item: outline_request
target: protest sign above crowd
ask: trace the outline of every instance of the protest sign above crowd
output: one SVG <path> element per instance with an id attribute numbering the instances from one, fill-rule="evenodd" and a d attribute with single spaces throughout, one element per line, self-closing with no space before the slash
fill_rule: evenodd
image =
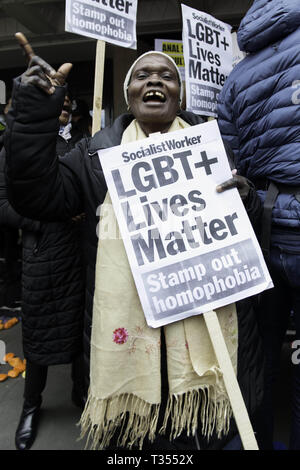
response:
<path id="1" fill-rule="evenodd" d="M 185 74 L 186 78 L 187 109 L 199 114 L 217 117 L 217 99 L 227 77 L 232 69 L 232 48 L 231 27 L 208 14 L 183 5 L 182 4 L 183 27 L 182 33 L 186 68 Z"/>
<path id="2" fill-rule="evenodd" d="M 102 0 L 101 2 L 93 0 L 66 0 L 66 18 L 65 29 L 67 31 L 109 42 L 116 45 L 136 49 L 136 22 L 137 0 L 114 0 L 106 1 Z"/>

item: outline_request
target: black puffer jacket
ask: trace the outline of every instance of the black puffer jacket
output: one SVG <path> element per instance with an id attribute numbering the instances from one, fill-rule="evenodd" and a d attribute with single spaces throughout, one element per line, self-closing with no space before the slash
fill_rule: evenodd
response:
<path id="1" fill-rule="evenodd" d="M 40 226 L 40 222 L 36 221 L 23 217 L 16 213 L 10 204 L 7 198 L 7 191 L 6 184 L 4 176 L 5 158 L 5 152 L 3 148 L 3 134 L 0 137 L 0 146 L 2 150 L 0 153 L 0 228 L 16 228 L 20 229 L 27 230 L 34 232 L 38 231 Z"/>
<path id="2" fill-rule="evenodd" d="M 22 327 L 24 356 L 32 362 L 42 365 L 49 365 L 67 363 L 71 362 L 83 350 L 84 279 L 80 231 L 73 221 L 62 223 L 41 223 L 39 231 L 34 233 L 25 231 L 23 235 L 22 303 Z"/>
<path id="3" fill-rule="evenodd" d="M 58 88 L 53 96 L 49 97 L 39 90 L 29 86 L 24 86 L 16 78 L 13 93 L 12 109 L 8 117 L 8 125 L 9 131 L 6 135 L 5 145 L 7 150 L 7 177 L 11 202 L 20 213 L 29 217 L 35 217 L 41 220 L 64 220 L 82 212 L 86 212 L 85 249 L 88 264 L 86 282 L 85 337 L 85 352 L 86 370 L 88 370 L 89 356 L 89 342 L 91 329 L 97 243 L 96 227 L 98 222 L 98 209 L 105 197 L 107 189 L 97 153 L 97 149 L 113 147 L 120 144 L 123 132 L 133 118 L 131 115 L 123 115 L 116 119 L 113 126 L 97 133 L 89 142 L 82 141 L 69 153 L 59 161 L 55 158 L 55 136 L 57 132 L 57 120 L 65 93 L 64 88 Z M 252 298 L 238 303 L 239 340 L 238 361 L 238 378 L 246 404 L 252 417 L 261 401 L 262 389 L 262 354 L 260 349 Z M 247 210 L 253 221 L 260 216 L 261 206 L 255 192 L 251 190 L 247 202 Z M 182 112 L 181 117 L 193 126 L 203 121 L 192 113 Z M 38 133 L 43 133 L 43 139 L 36 138 Z M 215 446 L 223 446 L 220 440 Z"/>
<path id="4" fill-rule="evenodd" d="M 84 272 L 83 268 L 80 225 L 71 221 L 60 223 L 43 223 L 24 218 L 17 214 L 8 201 L 4 175 L 5 151 L 0 154 L 0 226 L 22 229 L 23 254 L 22 259 L 22 329 L 23 349 L 25 358 L 34 363 L 42 365 L 52 365 L 72 362 L 75 356 L 82 352 L 84 297 Z"/>

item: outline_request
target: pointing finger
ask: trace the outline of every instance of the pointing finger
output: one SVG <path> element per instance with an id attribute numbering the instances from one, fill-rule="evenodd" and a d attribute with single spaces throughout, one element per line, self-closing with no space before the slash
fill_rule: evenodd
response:
<path id="1" fill-rule="evenodd" d="M 41 58 L 35 55 L 34 51 L 32 47 L 23 33 L 19 32 L 15 34 L 15 36 L 20 45 L 23 49 L 26 57 L 27 62 L 31 65 L 39 65 L 49 77 L 53 77 L 55 75 L 56 71 L 46 62 Z"/>
<path id="2" fill-rule="evenodd" d="M 19 32 L 18 31 L 15 35 L 16 38 L 20 46 L 21 46 L 24 51 L 27 63 L 29 63 L 34 55 L 35 55 L 33 50 L 25 35 L 23 33 Z"/>

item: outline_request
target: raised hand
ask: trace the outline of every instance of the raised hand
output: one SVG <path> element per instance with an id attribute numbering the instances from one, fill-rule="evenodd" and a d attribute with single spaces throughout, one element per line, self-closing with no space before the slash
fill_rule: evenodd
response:
<path id="1" fill-rule="evenodd" d="M 23 33 L 17 32 L 15 36 L 19 44 L 23 49 L 28 67 L 21 80 L 23 84 L 36 86 L 40 88 L 48 94 L 52 95 L 55 91 L 55 87 L 64 85 L 68 75 L 72 67 L 72 63 L 65 63 L 59 67 L 57 71 L 41 58 L 35 55 L 32 47 Z"/>
<path id="2" fill-rule="evenodd" d="M 241 175 L 237 175 L 237 171 L 235 168 L 232 172 L 233 177 L 230 179 L 224 182 L 216 187 L 216 191 L 220 193 L 229 189 L 236 188 L 238 189 L 240 195 L 242 200 L 244 200 L 248 195 L 250 188 L 250 186 L 247 179 Z"/>

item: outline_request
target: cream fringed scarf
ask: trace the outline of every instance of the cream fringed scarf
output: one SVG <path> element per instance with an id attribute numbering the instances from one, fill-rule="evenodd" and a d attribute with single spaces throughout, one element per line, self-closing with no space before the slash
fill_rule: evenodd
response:
<path id="1" fill-rule="evenodd" d="M 191 317 L 164 327 L 167 355 L 169 396 L 162 429 L 156 429 L 160 408 L 161 394 L 160 347 L 160 328 L 154 329 L 147 326 L 122 240 L 100 237 L 98 246 L 91 346 L 90 390 L 87 403 L 80 421 L 82 436 L 88 434 L 88 441 L 92 440 L 92 448 L 104 449 L 108 446 L 113 435 L 117 430 L 119 438 L 118 445 L 131 448 L 134 444 L 141 448 L 146 435 L 153 442 L 157 432 L 165 433 L 167 424 L 171 424 L 170 440 L 178 437 L 182 431 L 194 435 L 199 426 L 204 436 L 209 437 L 215 429 L 219 437 L 228 432 L 232 411 L 204 320 L 202 315 Z M 233 365 L 236 371 L 237 361 L 237 321 L 235 304 L 216 310 Z M 136 121 L 133 121 L 123 134 L 122 144 L 146 137 Z M 189 126 L 182 119 L 176 118 L 169 131 L 177 130 Z M 104 204 L 111 204 L 108 192 Z"/>

